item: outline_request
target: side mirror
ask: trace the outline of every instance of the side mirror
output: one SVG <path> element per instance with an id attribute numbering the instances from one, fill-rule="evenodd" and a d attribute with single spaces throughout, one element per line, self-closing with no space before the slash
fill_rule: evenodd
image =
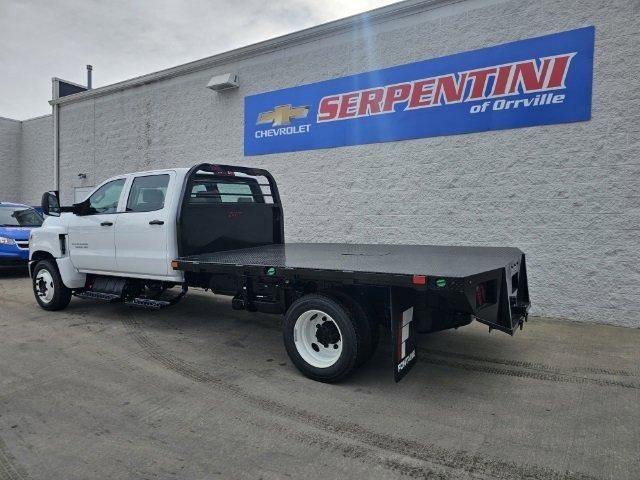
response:
<path id="1" fill-rule="evenodd" d="M 44 214 L 50 216 L 54 216 L 59 217 L 61 212 L 60 204 L 59 199 L 59 195 L 58 191 L 50 191 L 44 193 L 42 197 L 41 206 Z"/>
<path id="2" fill-rule="evenodd" d="M 90 212 L 90 205 L 88 199 L 84 201 L 79 203 L 73 204 L 73 206 L 69 209 L 76 215 L 81 216 L 88 215 Z"/>

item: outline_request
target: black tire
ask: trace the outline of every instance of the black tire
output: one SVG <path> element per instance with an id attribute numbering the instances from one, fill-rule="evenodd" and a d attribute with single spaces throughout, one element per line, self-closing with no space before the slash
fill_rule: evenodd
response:
<path id="1" fill-rule="evenodd" d="M 38 303 L 43 310 L 54 311 L 61 310 L 67 307 L 71 299 L 72 291 L 64 285 L 57 267 L 54 260 L 47 259 L 37 263 L 33 271 L 32 285 L 35 298 Z M 43 292 L 53 288 L 53 293 L 49 301 L 43 296 Z M 48 274 L 47 280 L 50 280 L 49 285 L 43 285 L 43 274 Z"/>
<path id="2" fill-rule="evenodd" d="M 358 365 L 358 361 L 364 348 L 363 321 L 355 317 L 351 309 L 337 297 L 327 294 L 309 294 L 295 301 L 290 307 L 285 315 L 283 326 L 283 335 L 286 350 L 291 360 L 300 371 L 310 379 L 326 383 L 333 383 L 344 379 L 354 371 Z M 309 363 L 303 358 L 299 352 L 294 339 L 294 330 L 299 317 L 310 310 L 318 310 L 326 313 L 333 319 L 341 334 L 342 349 L 338 359 L 331 366 L 320 368 Z"/>
<path id="3" fill-rule="evenodd" d="M 337 298 L 352 311 L 352 316 L 360 319 L 363 342 L 363 348 L 361 349 L 359 357 L 356 364 L 360 366 L 367 362 L 373 355 L 377 349 L 379 343 L 380 333 L 379 325 L 375 316 L 368 305 L 364 304 L 362 300 L 347 292 L 339 290 L 329 290 L 326 293 Z"/>

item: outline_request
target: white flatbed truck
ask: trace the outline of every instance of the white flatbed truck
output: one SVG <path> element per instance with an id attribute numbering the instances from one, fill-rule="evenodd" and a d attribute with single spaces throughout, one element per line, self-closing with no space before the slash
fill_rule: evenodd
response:
<path id="1" fill-rule="evenodd" d="M 284 243 L 284 216 L 276 182 L 267 170 L 202 163 L 191 168 L 178 168 L 120 175 L 101 183 L 86 200 L 70 207 L 60 207 L 58 192 L 45 192 L 41 206 L 48 216 L 41 228 L 33 232 L 30 239 L 30 268 L 35 298 L 43 310 L 63 310 L 73 297 L 123 303 L 135 307 L 158 309 L 173 305 L 194 287 L 233 297 L 232 308 L 284 315 L 283 331 L 285 347 L 293 363 L 307 377 L 324 382 L 339 382 L 368 360 L 377 347 L 381 327 L 391 330 L 394 378 L 398 382 L 416 362 L 416 333 L 427 333 L 467 325 L 474 319 L 494 329 L 511 334 L 526 321 L 530 304 L 524 254 L 518 248 L 433 246 L 425 245 L 292 244 Z"/>

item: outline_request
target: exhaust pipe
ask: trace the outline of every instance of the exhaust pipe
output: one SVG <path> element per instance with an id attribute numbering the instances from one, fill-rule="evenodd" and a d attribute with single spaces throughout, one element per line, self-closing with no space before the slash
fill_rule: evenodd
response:
<path id="1" fill-rule="evenodd" d="M 92 65 L 88 65 L 86 66 L 87 72 L 87 90 L 91 90 L 92 88 L 92 73 L 93 67 Z"/>

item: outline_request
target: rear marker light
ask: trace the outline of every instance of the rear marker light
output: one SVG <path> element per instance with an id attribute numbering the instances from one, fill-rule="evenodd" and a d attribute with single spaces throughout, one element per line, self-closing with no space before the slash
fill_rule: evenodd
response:
<path id="1" fill-rule="evenodd" d="M 413 275 L 412 282 L 415 285 L 425 285 L 426 283 L 427 277 L 423 275 Z"/>
<path id="2" fill-rule="evenodd" d="M 178 267 L 178 262 L 174 260 L 175 261 L 171 261 L 171 266 L 173 269 L 177 269 Z"/>
<path id="3" fill-rule="evenodd" d="M 475 296 L 476 300 L 476 306 L 478 307 L 483 305 L 487 302 L 487 298 L 485 286 L 484 284 L 481 284 L 476 286 Z"/>

